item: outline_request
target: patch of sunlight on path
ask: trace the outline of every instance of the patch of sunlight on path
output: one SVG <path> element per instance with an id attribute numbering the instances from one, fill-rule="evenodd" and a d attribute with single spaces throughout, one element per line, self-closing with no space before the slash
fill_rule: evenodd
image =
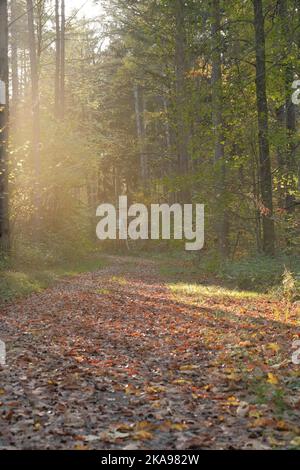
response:
<path id="1" fill-rule="evenodd" d="M 179 283 L 168 283 L 167 286 L 175 296 L 183 296 L 188 298 L 192 301 L 196 301 L 202 298 L 216 298 L 220 300 L 223 299 L 237 299 L 241 300 L 246 299 L 262 299 L 263 295 L 256 292 L 247 291 L 243 291 L 232 289 L 227 288 L 216 285 L 203 285 L 199 284 Z"/>

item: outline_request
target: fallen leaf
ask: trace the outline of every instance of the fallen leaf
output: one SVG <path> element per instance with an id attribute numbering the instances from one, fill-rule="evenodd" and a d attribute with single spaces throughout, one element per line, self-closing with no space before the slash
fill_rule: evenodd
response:
<path id="1" fill-rule="evenodd" d="M 279 382 L 278 378 L 272 373 L 268 373 L 268 377 L 267 382 L 273 385 L 277 385 Z"/>

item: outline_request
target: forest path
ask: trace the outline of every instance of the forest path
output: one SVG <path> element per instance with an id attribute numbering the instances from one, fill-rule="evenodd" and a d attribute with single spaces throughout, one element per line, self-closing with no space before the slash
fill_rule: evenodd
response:
<path id="1" fill-rule="evenodd" d="M 7 343 L 7 366 L 0 370 L 0 449 L 143 449 L 268 448 L 272 446 L 286 446 L 298 434 L 299 412 L 295 408 L 292 416 L 280 401 L 284 401 L 278 390 L 281 370 L 288 361 L 282 352 L 283 345 L 291 340 L 289 325 L 285 325 L 270 318 L 274 305 L 269 302 L 245 299 L 208 298 L 199 305 L 174 295 L 167 285 L 159 279 L 157 262 L 144 259 L 109 257 L 109 266 L 99 271 L 63 280 L 55 286 L 6 307 L 0 311 L 0 338 Z M 248 391 L 256 385 L 266 387 L 267 401 L 255 404 Z M 256 350 L 263 334 L 262 352 Z"/>

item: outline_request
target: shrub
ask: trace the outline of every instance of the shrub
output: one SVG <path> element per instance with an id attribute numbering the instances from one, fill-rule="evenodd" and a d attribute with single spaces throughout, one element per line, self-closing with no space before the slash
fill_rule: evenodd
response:
<path id="1" fill-rule="evenodd" d="M 239 288 L 260 290 L 261 291 L 265 291 L 272 287 L 278 286 L 282 285 L 282 277 L 285 271 L 285 264 L 288 262 L 293 265 L 293 261 L 267 257 L 265 256 L 260 257 L 253 258 L 237 261 L 239 262 L 227 262 L 221 270 L 220 275 L 223 279 L 235 282 Z M 295 264 L 294 269 L 295 273 L 300 270 L 300 266 Z"/>
<path id="2" fill-rule="evenodd" d="M 283 294 L 286 299 L 291 302 L 300 298 L 300 277 L 296 275 L 286 268 L 285 268 L 282 281 Z"/>

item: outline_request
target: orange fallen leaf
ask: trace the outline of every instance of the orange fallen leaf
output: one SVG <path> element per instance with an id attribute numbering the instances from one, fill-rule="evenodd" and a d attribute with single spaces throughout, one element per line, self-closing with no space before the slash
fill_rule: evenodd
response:
<path id="1" fill-rule="evenodd" d="M 174 423 L 170 421 L 165 421 L 160 427 L 160 429 L 179 431 L 183 431 L 188 429 L 188 427 L 186 424 L 182 423 Z"/>
<path id="2" fill-rule="evenodd" d="M 233 406 L 239 406 L 240 402 L 239 401 L 236 397 L 232 396 L 228 398 L 226 402 L 226 405 Z"/>
<path id="3" fill-rule="evenodd" d="M 285 422 L 285 421 L 281 420 L 276 423 L 276 429 L 284 431 L 286 431 L 290 429 L 289 425 Z"/>
<path id="4" fill-rule="evenodd" d="M 153 434 L 151 432 L 142 430 L 137 432 L 133 435 L 133 439 L 136 440 L 149 440 L 153 439 Z"/>
<path id="5" fill-rule="evenodd" d="M 251 428 L 262 427 L 266 427 L 274 425 L 274 421 L 270 418 L 258 418 L 253 423 L 252 422 L 250 426 Z"/>

